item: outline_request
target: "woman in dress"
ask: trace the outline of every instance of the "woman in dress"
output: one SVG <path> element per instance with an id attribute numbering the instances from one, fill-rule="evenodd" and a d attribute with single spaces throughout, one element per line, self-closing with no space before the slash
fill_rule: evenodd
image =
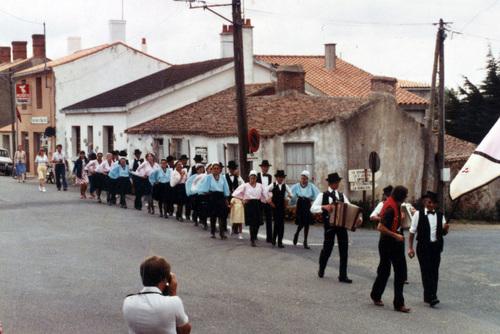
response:
<path id="1" fill-rule="evenodd" d="M 245 225 L 249 226 L 250 230 L 251 247 L 256 247 L 257 236 L 259 228 L 263 223 L 262 216 L 262 204 L 267 203 L 267 199 L 268 192 L 263 185 L 257 182 L 257 172 L 253 169 L 249 174 L 249 182 L 245 183 L 240 186 L 233 192 L 232 196 L 243 201 L 245 214 Z"/>
<path id="2" fill-rule="evenodd" d="M 185 184 L 187 180 L 187 170 L 183 166 L 182 161 L 176 161 L 174 165 L 174 169 L 172 172 L 172 176 L 170 180 L 170 185 L 172 188 L 174 204 L 177 204 L 176 219 L 182 223 L 184 220 L 182 214 L 183 208 L 187 200 L 187 196 L 186 191 Z"/>
<path id="3" fill-rule="evenodd" d="M 95 193 L 97 195 L 97 199 L 98 203 L 102 202 L 101 198 L 101 194 L 105 187 L 106 176 L 104 173 L 104 168 L 103 170 L 105 160 L 103 160 L 103 153 L 99 153 L 98 152 L 96 161 L 92 163 L 95 166 L 92 181 L 94 185 Z M 93 162 L 89 162 L 89 166 L 91 163 Z"/>
<path id="4" fill-rule="evenodd" d="M 43 148 L 40 148 L 39 152 L 36 157 L 35 160 L 35 164 L 37 171 L 39 183 L 39 191 L 42 192 L 46 192 L 45 183 L 48 164 L 48 158 Z"/>
<path id="5" fill-rule="evenodd" d="M 16 175 L 18 182 L 25 182 L 26 172 L 26 153 L 23 149 L 23 145 L 18 145 L 18 148 L 14 155 L 14 164 L 15 162 Z"/>
<path id="6" fill-rule="evenodd" d="M 115 194 L 119 194 L 120 198 L 120 207 L 125 209 L 127 208 L 126 201 L 126 195 L 131 193 L 131 185 L 129 167 L 127 161 L 125 157 L 120 157 L 118 164 L 114 164 L 112 168 L 109 173 L 109 178 L 115 180 L 114 185 L 116 189 L 112 192 Z"/>
<path id="7" fill-rule="evenodd" d="M 104 189 L 107 193 L 106 200 L 108 205 L 115 205 L 113 193 L 114 185 L 114 180 L 109 177 L 109 173 L 114 165 L 113 153 L 107 153 L 105 161 L 100 165 L 98 171 L 102 173 L 101 186 L 103 191 Z"/>
<path id="8" fill-rule="evenodd" d="M 153 171 L 149 177 L 149 181 L 153 188 L 152 193 L 153 199 L 158 201 L 159 213 L 160 211 L 160 217 L 168 218 L 168 205 L 170 198 L 170 189 L 169 184 L 171 177 L 171 170 L 168 166 L 166 159 L 162 159 L 161 162 L 160 168 Z"/>
<path id="9" fill-rule="evenodd" d="M 310 173 L 306 170 L 301 173 L 300 182 L 292 186 L 291 190 L 292 196 L 292 200 L 297 203 L 296 206 L 296 225 L 298 225 L 293 241 L 294 245 L 297 244 L 300 231 L 304 228 L 304 241 L 303 245 L 305 249 L 310 249 L 307 243 L 308 234 L 310 225 L 314 224 L 314 219 L 310 210 L 312 202 L 314 201 L 319 193 L 318 188 L 313 183 L 309 181 Z"/>
<path id="10" fill-rule="evenodd" d="M 74 162 L 73 173 L 76 177 L 76 184 L 80 185 L 80 189 L 81 199 L 85 199 L 86 197 L 86 191 L 89 181 L 86 169 L 85 168 L 89 161 L 85 155 L 85 151 L 80 151 L 79 154 L 79 158 Z"/>
<path id="11" fill-rule="evenodd" d="M 152 173 L 152 172 L 161 167 L 155 161 L 155 156 L 151 153 L 147 153 L 145 157 L 145 162 L 141 163 L 135 172 L 135 175 L 139 177 L 137 184 L 141 188 L 140 190 L 144 197 L 144 201 L 147 202 L 148 209 L 148 213 L 154 214 L 154 203 L 152 197 L 152 186 L 149 181 L 149 177 Z"/>
<path id="12" fill-rule="evenodd" d="M 198 226 L 199 220 L 207 229 L 206 211 L 207 213 L 206 203 L 207 203 L 206 199 L 198 193 L 198 187 L 201 183 L 206 175 L 205 173 L 205 169 L 204 164 L 198 163 L 194 166 L 193 166 L 195 173 L 190 176 L 186 182 L 186 193 L 192 204 L 192 220 L 195 224 L 195 226 Z"/>
<path id="13" fill-rule="evenodd" d="M 97 154 L 93 152 L 89 154 L 88 158 L 89 162 L 88 163 L 85 167 L 85 170 L 87 173 L 89 181 L 89 191 L 91 199 L 95 199 L 95 171 L 99 162 L 97 160 Z M 102 153 L 101 155 L 101 163 L 102 161 Z"/>

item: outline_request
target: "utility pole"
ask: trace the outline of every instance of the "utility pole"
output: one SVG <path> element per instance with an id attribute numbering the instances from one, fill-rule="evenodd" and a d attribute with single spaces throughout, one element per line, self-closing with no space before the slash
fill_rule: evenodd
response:
<path id="1" fill-rule="evenodd" d="M 247 179 L 249 172 L 249 164 L 247 160 L 247 154 L 249 153 L 248 130 L 245 87 L 244 66 L 243 37 L 242 31 L 244 23 L 242 19 L 241 0 L 232 0 L 230 4 L 217 4 L 207 5 L 204 1 L 200 1 L 203 5 L 193 5 L 197 0 L 173 0 L 176 1 L 184 1 L 189 3 L 189 9 L 196 9 L 200 8 L 208 11 L 233 24 L 233 49 L 234 57 L 236 101 L 237 107 L 236 111 L 237 117 L 238 133 L 239 155 L 240 174 L 243 179 Z M 224 7 L 227 6 L 232 6 L 232 20 L 225 17 L 213 9 L 215 7 Z"/>
<path id="2" fill-rule="evenodd" d="M 241 15 L 241 0 L 232 0 L 233 30 L 233 38 L 235 73 L 236 99 L 237 107 L 238 140 L 239 144 L 239 152 L 240 172 L 243 179 L 247 179 L 249 172 L 249 165 L 247 161 L 247 154 L 249 153 L 248 132 L 246 105 L 245 96 L 244 60 L 243 45 L 243 35 L 242 33 L 243 23 Z"/>
<path id="3" fill-rule="evenodd" d="M 438 150 L 438 161 L 439 179 L 438 186 L 439 204 L 441 209 L 445 211 L 444 194 L 445 184 L 444 179 L 445 157 L 445 94 L 444 79 L 445 81 L 444 72 L 444 41 L 446 37 L 445 29 L 443 20 L 440 18 L 438 32 L 440 45 L 439 52 L 439 123 Z"/>

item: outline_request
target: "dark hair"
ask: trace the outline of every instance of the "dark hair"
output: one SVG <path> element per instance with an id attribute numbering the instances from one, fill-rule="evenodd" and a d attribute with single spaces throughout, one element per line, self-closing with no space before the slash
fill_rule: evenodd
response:
<path id="1" fill-rule="evenodd" d="M 140 266 L 140 273 L 143 285 L 147 287 L 153 286 L 157 286 L 160 282 L 165 281 L 169 278 L 171 269 L 170 265 L 163 257 L 155 256 L 151 256 L 144 261 Z"/>
<path id="2" fill-rule="evenodd" d="M 161 159 L 160 163 L 161 161 L 161 163 L 164 162 L 169 162 L 165 159 Z"/>
<path id="3" fill-rule="evenodd" d="M 56 147 L 56 148 L 60 148 L 58 147 L 62 148 L 62 145 L 61 144 L 57 144 Z"/>
<path id="4" fill-rule="evenodd" d="M 84 152 L 83 150 L 79 152 L 79 155 L 84 154 L 82 155 L 86 155 L 85 150 Z"/>
<path id="5" fill-rule="evenodd" d="M 406 187 L 399 185 L 394 188 L 391 195 L 396 202 L 398 202 L 402 203 L 406 198 L 408 193 L 408 189 Z"/>
<path id="6" fill-rule="evenodd" d="M 88 158 L 90 159 L 88 160 L 93 160 L 97 159 L 97 154 L 93 152 L 91 153 L 90 153 Z"/>

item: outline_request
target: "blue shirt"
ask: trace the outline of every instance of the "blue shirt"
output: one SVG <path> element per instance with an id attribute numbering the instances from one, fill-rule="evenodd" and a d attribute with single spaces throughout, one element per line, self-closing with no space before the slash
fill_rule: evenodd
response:
<path id="1" fill-rule="evenodd" d="M 130 176 L 129 172 L 129 168 L 128 165 L 125 165 L 125 167 L 120 166 L 122 165 L 117 164 L 115 165 L 113 165 L 108 175 L 111 179 L 116 179 L 120 177 L 128 177 Z"/>
<path id="2" fill-rule="evenodd" d="M 300 183 L 297 183 L 291 187 L 292 201 L 292 203 L 295 203 L 299 196 L 300 197 L 304 197 L 309 199 L 312 201 L 314 201 L 318 195 L 320 193 L 318 188 L 311 182 L 308 182 L 307 186 L 306 187 L 302 187 Z"/>
<path id="3" fill-rule="evenodd" d="M 153 185 L 158 182 L 161 183 L 168 183 L 170 182 L 171 174 L 171 169 L 167 167 L 165 172 L 162 168 L 156 169 L 150 174 L 149 178 L 149 182 Z"/>
<path id="4" fill-rule="evenodd" d="M 223 192 L 225 197 L 229 197 L 230 193 L 228 184 L 227 183 L 226 179 L 223 174 L 219 174 L 219 180 L 217 181 L 212 174 L 206 176 L 198 188 L 198 193 L 221 192 Z"/>

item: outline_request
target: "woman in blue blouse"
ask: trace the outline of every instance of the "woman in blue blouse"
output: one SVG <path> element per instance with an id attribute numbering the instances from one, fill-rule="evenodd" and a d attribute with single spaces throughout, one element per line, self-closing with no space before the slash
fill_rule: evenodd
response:
<path id="1" fill-rule="evenodd" d="M 126 194 L 130 193 L 131 189 L 130 174 L 128 165 L 125 157 L 120 157 L 119 163 L 114 165 L 110 171 L 108 175 L 111 180 L 114 180 L 113 185 L 115 187 L 113 193 L 120 195 L 120 206 L 125 209 L 127 208 L 126 201 Z"/>
<path id="2" fill-rule="evenodd" d="M 171 177 L 171 170 L 168 166 L 166 159 L 161 159 L 161 164 L 160 168 L 156 169 L 150 174 L 149 179 L 150 184 L 153 186 L 152 195 L 153 199 L 158 201 L 158 205 L 160 213 L 160 217 L 168 218 L 168 204 L 171 198 L 171 189 L 169 185 Z"/>
<path id="3" fill-rule="evenodd" d="M 304 241 L 303 245 L 305 249 L 310 249 L 307 243 L 309 229 L 309 225 L 314 224 L 314 220 L 310 211 L 311 205 L 319 193 L 318 188 L 311 182 L 309 182 L 310 173 L 306 170 L 301 173 L 300 182 L 291 187 L 292 201 L 297 201 L 296 210 L 296 225 L 298 225 L 293 241 L 294 245 L 297 244 L 300 231 L 304 228 Z"/>

